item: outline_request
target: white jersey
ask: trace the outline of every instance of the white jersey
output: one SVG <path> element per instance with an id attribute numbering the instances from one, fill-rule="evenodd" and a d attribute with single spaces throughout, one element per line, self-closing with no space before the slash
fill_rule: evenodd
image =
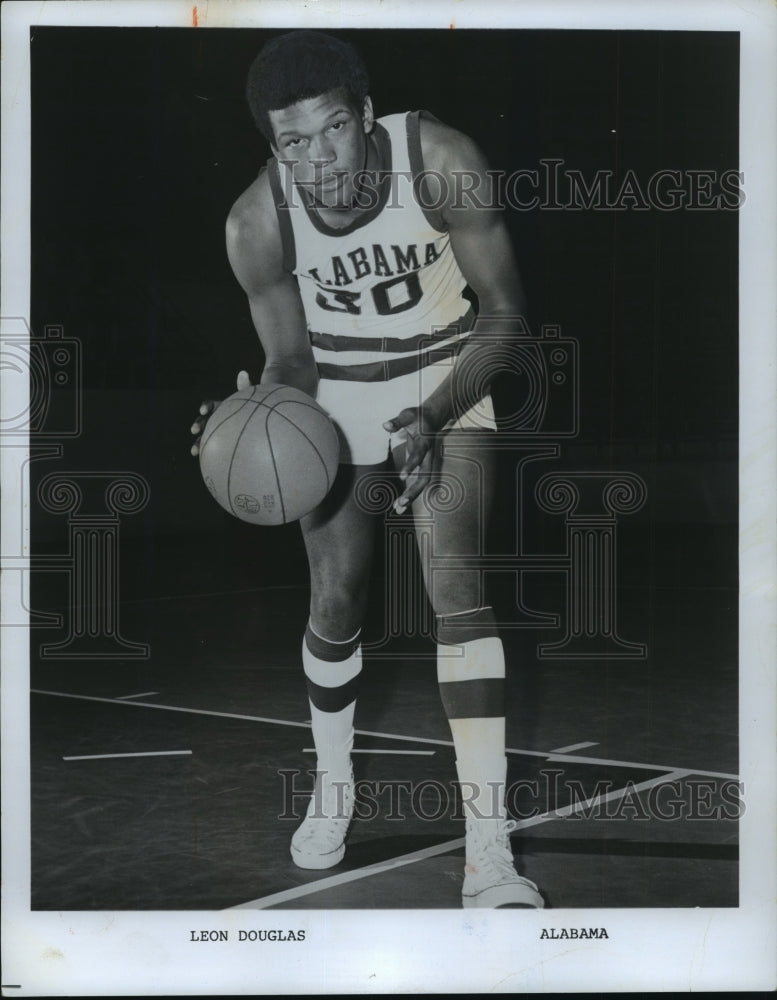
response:
<path id="1" fill-rule="evenodd" d="M 451 371 L 459 350 L 469 335 L 476 313 L 463 294 L 467 284 L 455 259 L 445 225 L 430 205 L 435 183 L 432 179 L 422 202 L 418 194 L 423 172 L 419 129 L 420 112 L 386 116 L 375 121 L 375 134 L 385 171 L 370 192 L 373 203 L 348 226 L 338 229 L 328 227 L 293 185 L 290 168 L 272 158 L 268 170 L 281 232 L 285 267 L 297 277 L 319 378 L 318 402 L 331 414 L 341 432 L 341 461 L 369 464 L 385 459 L 389 439 L 381 424 L 405 407 L 419 405 Z"/>

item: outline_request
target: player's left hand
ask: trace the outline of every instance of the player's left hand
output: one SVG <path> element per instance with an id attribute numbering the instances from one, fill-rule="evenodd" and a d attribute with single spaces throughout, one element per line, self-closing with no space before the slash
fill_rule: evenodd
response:
<path id="1" fill-rule="evenodd" d="M 438 429 L 423 407 L 412 407 L 402 410 L 397 416 L 383 423 L 384 430 L 394 433 L 404 429 L 406 434 L 406 447 L 403 465 L 399 471 L 399 476 L 405 487 L 404 491 L 394 503 L 394 510 L 401 514 L 421 493 L 432 478 L 435 436 Z"/>
<path id="2" fill-rule="evenodd" d="M 195 457 L 199 456 L 199 445 L 202 434 L 206 424 L 209 418 L 223 400 L 206 400 L 200 405 L 198 417 L 190 427 L 191 434 L 195 436 L 195 440 L 191 446 L 190 451 L 191 455 Z M 246 371 L 242 370 L 237 375 L 236 381 L 237 391 L 251 387 L 250 377 Z"/>

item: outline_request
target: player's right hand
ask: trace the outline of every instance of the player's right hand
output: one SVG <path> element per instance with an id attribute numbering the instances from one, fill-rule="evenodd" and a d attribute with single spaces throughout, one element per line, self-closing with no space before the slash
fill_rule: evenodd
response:
<path id="1" fill-rule="evenodd" d="M 199 456 L 199 444 L 202 433 L 207 422 L 211 414 L 215 411 L 222 401 L 220 400 L 206 400 L 199 406 L 199 414 L 197 418 L 190 428 L 191 433 L 196 436 L 190 450 L 191 455 L 195 457 Z M 242 370 L 238 373 L 236 381 L 238 391 L 251 386 L 250 378 L 247 372 Z"/>

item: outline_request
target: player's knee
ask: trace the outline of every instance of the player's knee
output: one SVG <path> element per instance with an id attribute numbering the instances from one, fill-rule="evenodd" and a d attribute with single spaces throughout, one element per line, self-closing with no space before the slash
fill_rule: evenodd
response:
<path id="1" fill-rule="evenodd" d="M 351 637 L 361 626 L 366 604 L 366 587 L 358 587 L 345 585 L 340 581 L 329 586 L 313 587 L 311 594 L 311 619 L 318 633 L 331 641 L 343 641 Z"/>
<path id="2" fill-rule="evenodd" d="M 473 575 L 465 573 L 458 578 L 432 579 L 429 596 L 435 616 L 445 616 L 459 614 L 483 606 L 485 599 L 480 579 L 471 579 Z"/>

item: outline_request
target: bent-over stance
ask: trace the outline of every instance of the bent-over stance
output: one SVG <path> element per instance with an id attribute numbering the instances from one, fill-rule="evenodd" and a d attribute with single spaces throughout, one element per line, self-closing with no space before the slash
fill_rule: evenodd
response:
<path id="1" fill-rule="evenodd" d="M 247 96 L 255 121 L 271 145 L 273 156 L 232 208 L 227 223 L 227 249 L 232 268 L 245 293 L 266 357 L 261 382 L 294 386 L 314 396 L 331 417 L 340 437 L 341 463 L 335 485 L 320 506 L 300 522 L 310 567 L 310 617 L 301 647 L 317 758 L 317 786 L 306 817 L 291 840 L 291 856 L 301 868 L 326 869 L 342 860 L 355 798 L 351 756 L 357 681 L 361 668 L 359 641 L 371 564 L 375 517 L 358 500 L 358 479 L 388 462 L 396 466 L 405 487 L 394 508 L 422 514 L 437 556 L 480 556 L 493 486 L 493 450 L 483 446 L 496 429 L 488 389 L 500 352 L 521 330 L 523 290 L 500 212 L 461 198 L 460 177 L 477 180 L 479 204 L 489 206 L 489 178 L 482 154 L 469 138 L 420 111 L 374 118 L 365 68 L 351 46 L 322 33 L 301 31 L 277 37 L 262 49 L 249 72 Z M 479 568 L 432 569 L 426 544 L 420 548 L 425 582 L 437 620 L 437 670 L 442 703 L 450 723 L 466 820 L 465 906 L 544 906 L 536 886 L 515 872 L 509 838 L 512 827 L 505 810 L 505 661 L 492 610 L 485 602 Z M 428 502 L 435 488 L 453 482 L 463 498 L 457 505 Z M 212 405 L 204 405 L 192 431 L 199 435 Z M 465 292 L 468 285 L 478 300 L 478 317 Z M 249 384 L 241 372 L 238 387 Z"/>

